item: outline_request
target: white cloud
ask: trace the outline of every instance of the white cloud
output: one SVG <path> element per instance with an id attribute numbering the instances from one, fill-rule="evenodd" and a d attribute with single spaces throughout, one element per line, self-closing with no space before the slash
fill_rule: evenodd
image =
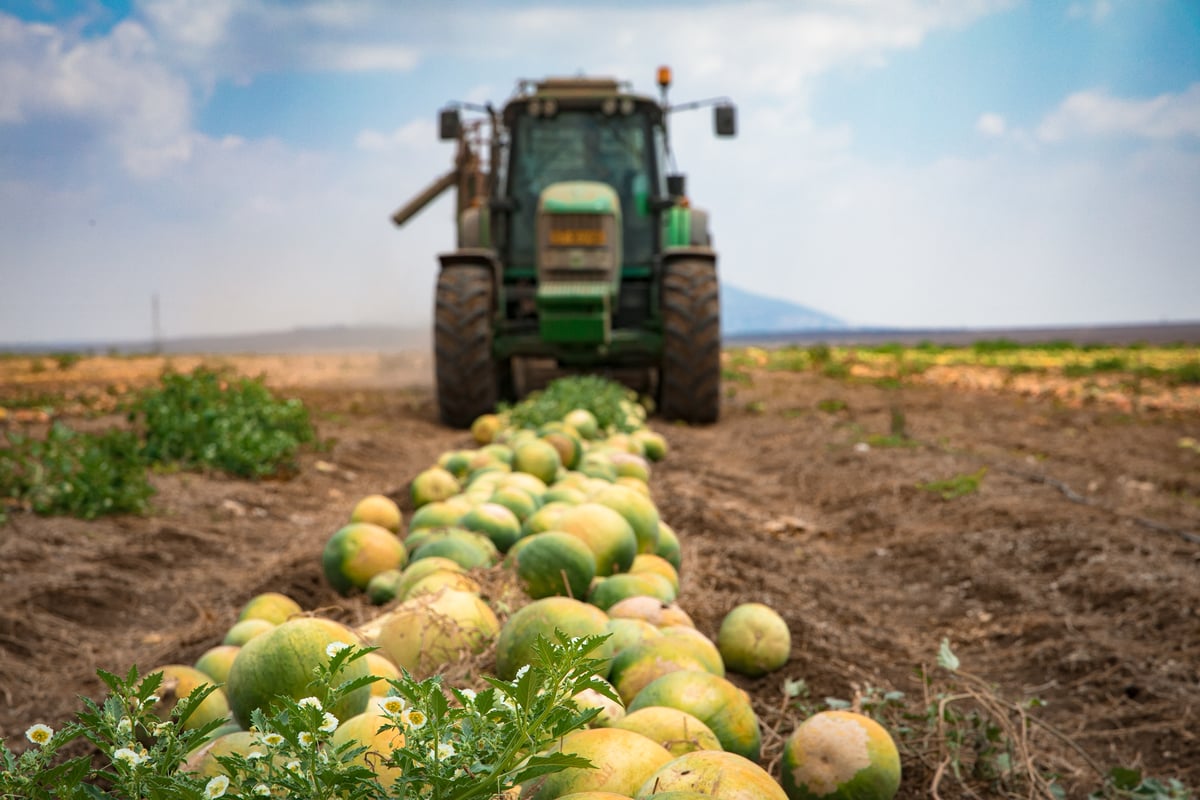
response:
<path id="1" fill-rule="evenodd" d="M 406 23 L 412 12 L 399 13 L 395 3 L 361 2 L 330 3 L 319 0 L 276 2 L 269 0 L 215 0 L 199 3 L 188 0 L 146 0 L 138 7 L 148 26 L 166 45 L 165 59 L 188 70 L 196 78 L 209 83 L 223 79 L 245 84 L 259 74 L 295 71 L 328 71 L 347 72 L 411 70 L 419 61 L 420 49 Z"/>
<path id="2" fill-rule="evenodd" d="M 128 20 L 119 24 L 104 38 L 84 39 L 66 30 L 38 24 L 28 24 L 0 13 L 0 122 L 17 124 L 36 119 L 71 120 L 92 126 L 117 152 L 128 170 L 139 175 L 152 175 L 190 155 L 191 102 L 188 84 L 161 64 L 157 44 L 142 25 Z"/>
<path id="3" fill-rule="evenodd" d="M 1112 4 L 1107 0 L 1093 0 L 1089 2 L 1072 2 L 1067 10 L 1067 16 L 1072 19 L 1087 19 L 1095 23 L 1099 23 L 1109 17 L 1113 10 Z"/>
<path id="4" fill-rule="evenodd" d="M 393 152 L 402 149 L 410 154 L 416 150 L 432 151 L 437 139 L 437 130 L 432 122 L 423 118 L 404 124 L 390 133 L 384 133 L 370 129 L 360 132 L 355 139 L 355 144 L 359 149 L 375 152 Z"/>
<path id="5" fill-rule="evenodd" d="M 1103 90 L 1089 90 L 1073 94 L 1043 119 L 1036 131 L 1037 137 L 1044 142 L 1057 143 L 1080 138 L 1123 137 L 1154 140 L 1167 140 L 1185 137 L 1200 137 L 1200 83 L 1196 83 L 1180 94 L 1164 94 L 1148 99 L 1130 99 L 1115 97 Z"/>
<path id="6" fill-rule="evenodd" d="M 992 138 L 996 138 L 1003 137 L 1007 131 L 1007 124 L 1005 119 L 1002 115 L 995 113 L 989 112 L 981 115 L 976 122 L 976 130 L 985 136 Z"/>

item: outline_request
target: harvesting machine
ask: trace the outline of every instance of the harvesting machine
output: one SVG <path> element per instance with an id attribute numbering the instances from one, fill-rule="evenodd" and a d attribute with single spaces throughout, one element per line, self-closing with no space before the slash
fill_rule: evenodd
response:
<path id="1" fill-rule="evenodd" d="M 399 227 L 446 190 L 456 189 L 457 249 L 439 255 L 434 327 L 436 389 L 440 414 L 445 423 L 463 428 L 502 399 L 516 398 L 518 368 L 534 362 L 563 370 L 643 376 L 662 416 L 694 423 L 713 423 L 719 415 L 720 335 L 717 269 L 706 212 L 689 204 L 683 175 L 674 171 L 667 122 L 672 112 L 712 105 L 717 136 L 735 135 L 734 104 L 723 98 L 670 106 L 667 99 L 671 71 L 659 69 L 660 99 L 634 93 L 628 84 L 609 78 L 577 77 L 522 81 L 502 109 L 466 103 L 450 103 L 439 114 L 439 138 L 457 142 L 454 166 L 392 216 Z"/>

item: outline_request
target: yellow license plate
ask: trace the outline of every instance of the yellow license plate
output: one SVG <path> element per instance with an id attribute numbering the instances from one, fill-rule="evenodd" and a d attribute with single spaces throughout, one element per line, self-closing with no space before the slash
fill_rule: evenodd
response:
<path id="1" fill-rule="evenodd" d="M 605 231 L 601 229 L 554 229 L 549 232 L 549 244 L 553 246 L 570 247 L 596 247 L 603 246 L 606 242 Z"/>

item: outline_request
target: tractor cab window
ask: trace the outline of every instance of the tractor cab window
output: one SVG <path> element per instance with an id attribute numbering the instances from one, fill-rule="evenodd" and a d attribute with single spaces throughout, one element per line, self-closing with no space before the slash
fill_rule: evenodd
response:
<path id="1" fill-rule="evenodd" d="M 648 121 L 641 115 L 605 115 L 597 111 L 565 110 L 552 117 L 519 116 L 512 135 L 509 192 L 516 205 L 510 225 L 511 259 L 517 263 L 533 263 L 535 250 L 535 220 L 540 193 L 551 184 L 564 181 L 591 180 L 606 183 L 617 192 L 621 204 L 624 263 L 647 263 L 651 260 L 653 243 L 650 210 L 651 182 Z"/>

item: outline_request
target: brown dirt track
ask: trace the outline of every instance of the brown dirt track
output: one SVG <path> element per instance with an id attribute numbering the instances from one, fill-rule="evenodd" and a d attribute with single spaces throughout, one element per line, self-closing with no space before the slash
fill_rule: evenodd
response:
<path id="1" fill-rule="evenodd" d="M 1200 416 L 1193 409 L 1131 413 L 1100 403 L 1077 406 L 998 391 L 918 384 L 887 388 L 869 382 L 759 371 L 727 401 L 719 425 L 694 429 L 655 422 L 672 447 L 651 482 L 662 516 L 680 533 L 685 555 L 681 601 L 702 631 L 714 636 L 724 612 L 740 601 L 765 601 L 783 614 L 793 633 L 793 653 L 785 669 L 758 680 L 737 679 L 751 694 L 767 729 L 768 761 L 798 718 L 782 693 L 786 681 L 804 679 L 814 702 L 827 696 L 851 699 L 873 687 L 905 691 L 909 712 L 925 707 L 915 667 L 931 667 L 935 692 L 963 682 L 932 667 L 939 642 L 946 636 L 966 671 L 985 679 L 984 699 L 1019 702 L 1035 695 L 1047 704 L 1031 713 L 1058 733 L 1033 725 L 1030 746 L 1036 765 L 1058 773 L 1070 796 L 1081 797 L 1100 783 L 1095 767 L 1132 766 L 1200 788 L 1200 545 L 1180 533 L 1200 531 L 1200 452 L 1177 445 L 1182 436 L 1200 437 Z M 322 436 L 337 440 L 331 451 L 307 453 L 294 480 L 256 484 L 196 474 L 155 475 L 155 511 L 145 518 L 121 517 L 92 522 L 16 514 L 0 533 L 0 737 L 21 750 L 25 728 L 38 720 L 57 726 L 80 709 L 76 695 L 98 696 L 97 667 L 115 671 L 191 661 L 220 640 L 246 598 L 272 589 L 351 622 L 376 613 L 363 600 L 338 597 L 320 577 L 319 550 L 358 497 L 378 490 L 403 499 L 409 479 L 445 450 L 469 445 L 469 437 L 437 424 L 425 355 L 226 359 L 309 403 Z M 43 390 L 78 392 L 152 380 L 160 362 L 91 359 L 35 378 Z M 989 468 L 978 493 L 946 501 L 916 485 L 974 471 Z M 928 797 L 939 756 L 907 756 L 901 797 Z M 912 446 L 855 448 L 867 436 L 888 434 L 895 410 L 903 413 Z M 941 797 L 968 796 L 948 774 L 940 782 Z M 0 394 L 30 389 L 1 374 Z M 844 401 L 844 410 L 822 412 L 819 402 Z"/>

